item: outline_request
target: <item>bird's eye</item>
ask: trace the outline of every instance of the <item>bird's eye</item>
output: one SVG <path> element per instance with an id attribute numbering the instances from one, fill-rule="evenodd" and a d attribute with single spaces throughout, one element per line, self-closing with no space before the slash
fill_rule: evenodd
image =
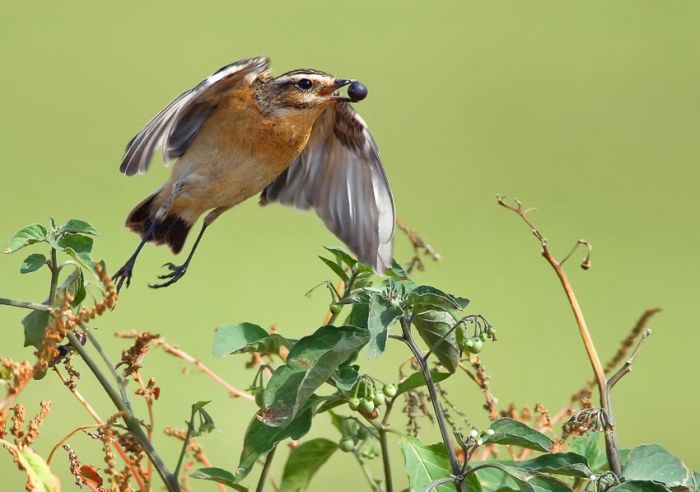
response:
<path id="1" fill-rule="evenodd" d="M 307 79 L 302 79 L 297 82 L 297 87 L 303 90 L 310 90 L 313 84 L 311 80 Z"/>

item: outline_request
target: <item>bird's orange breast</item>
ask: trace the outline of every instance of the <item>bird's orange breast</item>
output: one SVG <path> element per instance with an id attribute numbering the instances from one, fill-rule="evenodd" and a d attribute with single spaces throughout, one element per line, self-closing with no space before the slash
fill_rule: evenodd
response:
<path id="1" fill-rule="evenodd" d="M 323 108 L 319 108 L 318 112 L 291 112 L 282 116 L 269 116 L 260 112 L 250 88 L 229 92 L 207 120 L 185 154 L 178 161 L 167 186 L 171 191 L 178 182 L 179 191 L 171 209 L 193 220 L 206 210 L 219 207 L 231 207 L 260 192 L 288 167 L 306 145 L 314 123 Z"/>

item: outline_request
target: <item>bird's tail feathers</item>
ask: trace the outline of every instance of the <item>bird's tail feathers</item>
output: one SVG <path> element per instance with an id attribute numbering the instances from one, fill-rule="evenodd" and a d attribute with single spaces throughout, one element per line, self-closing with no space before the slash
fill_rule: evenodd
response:
<path id="1" fill-rule="evenodd" d="M 159 244 L 168 244 L 173 253 L 178 254 L 182 249 L 192 225 L 181 217 L 174 213 L 170 213 L 163 218 L 157 221 L 153 232 L 151 236 L 148 240 Z M 156 214 L 159 207 L 157 201 L 159 192 L 155 192 L 140 203 L 134 208 L 127 218 L 126 225 L 127 227 L 138 234 L 143 238 L 156 219 Z"/>

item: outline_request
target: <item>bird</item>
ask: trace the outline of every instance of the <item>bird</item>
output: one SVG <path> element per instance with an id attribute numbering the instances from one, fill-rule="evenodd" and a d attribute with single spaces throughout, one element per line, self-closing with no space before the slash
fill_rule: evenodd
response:
<path id="1" fill-rule="evenodd" d="M 130 285 L 137 257 L 146 243 L 167 244 L 174 254 L 180 254 L 190 230 L 199 218 L 206 213 L 200 230 L 183 264 L 165 263 L 166 273 L 157 276 L 160 283 L 148 284 L 153 288 L 168 287 L 184 276 L 206 229 L 223 213 L 257 194 L 263 207 L 276 202 L 304 210 L 313 209 L 330 231 L 343 241 L 360 262 L 370 265 L 379 274 L 391 266 L 393 237 L 396 218 L 393 195 L 379 156 L 377 146 L 364 121 L 351 105 L 367 96 L 367 87 L 353 79 L 343 79 L 315 69 L 296 69 L 275 77 L 271 75 L 269 58 L 258 56 L 228 64 L 173 100 L 129 141 L 119 167 L 124 175 L 144 174 L 148 170 L 154 153 L 159 149 L 165 164 L 175 159 L 169 180 L 133 208 L 126 220 L 126 226 L 141 236 L 139 246 L 112 278 L 118 290 Z M 347 86 L 348 96 L 341 96 L 340 89 Z"/>

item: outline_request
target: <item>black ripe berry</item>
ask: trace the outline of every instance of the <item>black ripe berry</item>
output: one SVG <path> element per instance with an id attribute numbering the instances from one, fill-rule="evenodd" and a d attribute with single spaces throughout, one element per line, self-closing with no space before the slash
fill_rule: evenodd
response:
<path id="1" fill-rule="evenodd" d="M 368 89 L 365 85 L 361 83 L 356 81 L 351 83 L 348 88 L 348 97 L 354 102 L 360 101 L 366 98 L 368 93 Z"/>

